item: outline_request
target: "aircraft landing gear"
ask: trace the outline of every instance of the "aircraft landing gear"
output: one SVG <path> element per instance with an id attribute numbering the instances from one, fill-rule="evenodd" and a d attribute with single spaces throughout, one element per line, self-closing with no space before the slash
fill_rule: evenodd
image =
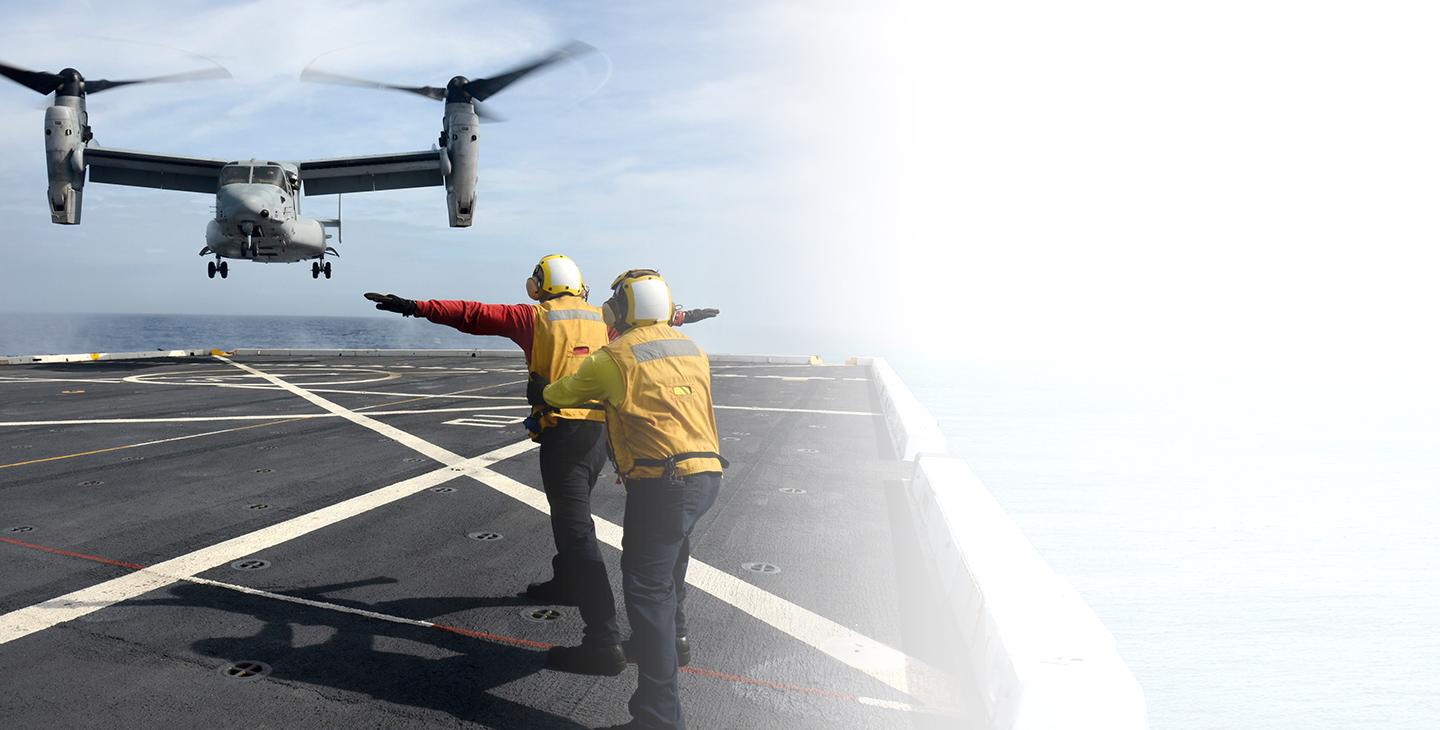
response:
<path id="1" fill-rule="evenodd" d="M 323 266 L 322 269 L 324 275 L 327 280 L 331 278 L 331 262 L 326 261 Z"/>
<path id="2" fill-rule="evenodd" d="M 213 279 L 217 272 L 217 267 L 215 261 L 207 262 L 207 272 L 208 278 Z"/>
<path id="3" fill-rule="evenodd" d="M 331 279 L 331 262 L 324 262 L 323 264 L 317 261 L 318 262 L 312 262 L 312 278 L 318 279 L 322 273 L 326 279 Z"/>
<path id="4" fill-rule="evenodd" d="M 224 261 L 221 261 L 216 268 L 219 274 L 222 279 L 228 278 L 228 262 Z"/>

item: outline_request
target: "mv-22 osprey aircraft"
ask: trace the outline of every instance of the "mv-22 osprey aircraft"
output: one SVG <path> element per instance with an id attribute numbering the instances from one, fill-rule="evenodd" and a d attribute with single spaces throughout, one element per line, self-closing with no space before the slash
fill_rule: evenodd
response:
<path id="1" fill-rule="evenodd" d="M 53 224 L 79 224 L 86 175 L 93 182 L 215 194 L 215 218 L 208 223 L 202 256 L 214 256 L 207 269 L 210 277 L 228 278 L 228 259 L 274 262 L 312 261 L 311 278 L 331 277 L 331 264 L 324 256 L 339 256 L 328 244 L 327 227 L 340 231 L 341 220 L 300 216 L 300 192 L 308 196 L 445 185 L 451 227 L 470 227 L 475 205 L 479 121 L 496 119 L 480 103 L 532 72 L 592 49 L 586 44 L 573 42 L 538 59 L 489 78 L 453 77 L 445 87 L 406 87 L 362 80 L 307 68 L 301 74 L 302 80 L 405 91 L 446 103 L 439 145 L 428 151 L 290 162 L 267 160 L 227 161 L 104 148 L 95 144 L 86 109 L 86 95 L 128 85 L 230 77 L 223 67 L 137 80 L 88 80 L 72 67 L 56 73 L 29 71 L 0 63 L 0 74 L 37 92 L 55 96 L 45 115 L 45 139 L 48 175 L 48 201 Z"/>

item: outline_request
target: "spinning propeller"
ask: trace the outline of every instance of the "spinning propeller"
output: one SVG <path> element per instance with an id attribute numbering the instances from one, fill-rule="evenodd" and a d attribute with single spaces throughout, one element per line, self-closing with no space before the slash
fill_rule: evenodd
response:
<path id="1" fill-rule="evenodd" d="M 472 103 L 478 116 L 488 121 L 500 121 L 499 117 L 487 111 L 481 103 L 524 77 L 561 61 L 596 50 L 589 45 L 578 41 L 572 42 L 544 56 L 489 78 L 469 79 L 463 76 L 454 76 L 445 87 L 423 86 L 402 86 L 360 79 L 318 70 L 308 67 L 302 71 L 300 78 L 304 81 L 403 91 L 420 95 L 433 100 L 443 100 L 447 103 Z"/>
<path id="2" fill-rule="evenodd" d="M 65 96 L 84 96 L 88 93 L 96 93 L 123 86 L 150 83 L 165 83 L 209 79 L 231 78 L 231 74 L 225 68 L 218 66 L 211 68 L 140 79 L 120 80 L 87 80 L 75 68 L 66 68 L 57 73 L 32 71 L 0 63 L 0 75 L 41 94 L 55 94 Z"/>

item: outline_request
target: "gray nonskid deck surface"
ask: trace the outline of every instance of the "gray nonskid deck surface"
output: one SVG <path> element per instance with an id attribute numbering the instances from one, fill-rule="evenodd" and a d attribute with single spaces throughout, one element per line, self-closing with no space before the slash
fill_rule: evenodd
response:
<path id="1" fill-rule="evenodd" d="M 543 646 L 578 642 L 582 625 L 574 608 L 538 606 L 515 595 L 527 582 L 547 578 L 553 548 L 546 515 L 474 479 L 458 478 L 248 555 L 269 565 L 260 570 L 215 567 L 199 577 L 269 593 L 257 596 L 214 585 L 178 582 L 0 645 L 0 671 L 7 679 L 0 710 L 8 726 L 185 725 L 587 727 L 624 721 L 635 672 L 599 679 L 543 670 Z M 22 609 L 442 468 L 410 445 L 350 422 L 219 359 L 195 359 L 18 366 L 0 370 L 0 541 L 0 614 Z M 864 367 L 716 366 L 714 384 L 722 449 L 731 460 L 722 495 L 693 538 L 693 558 L 843 626 L 957 675 L 954 706 L 969 706 L 972 683 L 946 652 L 955 627 L 933 620 L 933 600 L 898 492 L 905 472 L 893 456 Z M 917 700 L 724 600 L 692 588 L 687 603 L 697 670 L 680 675 L 687 719 L 692 727 L 953 727 L 964 722 L 903 708 Z M 465 458 L 522 442 L 524 368 L 518 359 L 247 357 L 234 359 Z M 621 524 L 624 494 L 608 470 L 595 491 L 595 515 Z M 540 488 L 536 453 L 530 449 L 491 467 L 529 488 Z M 256 679 L 230 679 L 220 670 L 239 659 L 264 662 L 272 672 Z M 355 610 L 454 627 L 454 632 L 384 620 Z M 619 598 L 619 551 L 602 545 Z M 769 563 L 780 572 L 749 572 L 746 563 Z M 532 614 L 548 607 L 559 617 L 537 621 Z M 501 536 L 488 541 L 466 537 L 482 531 Z"/>

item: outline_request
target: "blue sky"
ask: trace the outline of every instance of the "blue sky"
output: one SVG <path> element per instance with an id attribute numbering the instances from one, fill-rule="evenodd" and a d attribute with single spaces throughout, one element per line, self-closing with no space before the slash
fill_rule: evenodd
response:
<path id="1" fill-rule="evenodd" d="M 441 105 L 403 94 L 297 83 L 298 70 L 321 53 L 325 69 L 402 83 L 440 84 L 455 74 L 486 75 L 574 37 L 603 49 L 614 73 L 599 56 L 511 88 L 492 105 L 510 120 L 482 130 L 477 221 L 472 229 L 447 229 L 443 193 L 436 188 L 346 196 L 346 239 L 333 281 L 312 282 L 304 266 L 236 264 L 229 281 L 207 281 L 199 251 L 211 202 L 205 196 L 89 185 L 81 227 L 48 223 L 38 94 L 0 84 L 0 211 L 6 223 L 3 310 L 365 314 L 361 291 L 519 302 L 523 277 L 541 254 L 566 252 L 598 283 L 631 266 L 659 267 L 683 304 L 721 307 L 723 318 L 693 331 L 711 349 L 906 354 L 922 357 L 1310 375 L 1440 372 L 1440 341 L 1427 335 L 1440 308 L 1435 200 L 1440 199 L 1440 97 L 1426 93 L 1440 50 L 1430 39 L 1440 11 L 1423 2 L 1317 4 L 1274 0 L 1196 4 L 1109 0 L 1098 2 L 949 3 L 943 0 L 795 0 L 791 2 L 313 2 L 296 5 L 265 1 L 236 4 L 5 3 L 0 59 L 39 69 L 74 65 L 93 77 L 162 73 L 191 65 L 173 46 L 222 59 L 235 81 L 116 90 L 91 99 L 92 124 L 102 145 L 206 156 L 304 158 L 429 148 L 440 127 Z M 56 30 L 75 20 L 126 43 L 82 37 L 57 47 Z M 315 198 L 305 212 L 330 216 L 334 198 Z"/>
<path id="2" fill-rule="evenodd" d="M 298 83 L 296 75 L 316 55 L 325 69 L 400 83 L 441 85 L 453 75 L 485 76 L 576 37 L 605 52 L 512 87 L 489 105 L 509 121 L 482 129 L 477 216 L 471 229 L 449 229 L 439 188 L 345 196 L 345 239 L 333 281 L 312 281 L 305 266 L 233 264 L 229 280 L 207 280 L 199 251 L 212 202 L 207 196 L 90 184 L 86 189 L 82 226 L 54 227 L 46 218 L 40 96 L 13 84 L 0 89 L 0 209 L 12 223 L 5 279 L 11 308 L 25 310 L 367 315 L 360 292 L 379 289 L 409 296 L 522 301 L 522 281 L 541 254 L 567 252 L 601 285 L 625 267 L 654 266 L 669 278 L 681 304 L 719 306 L 730 323 L 764 326 L 785 306 L 787 321 L 815 321 L 833 307 L 814 300 L 812 253 L 789 239 L 798 217 L 827 205 L 799 167 L 829 157 L 828 140 L 807 127 L 834 128 L 834 110 L 811 114 L 827 81 L 808 38 L 816 6 L 773 7 L 767 3 L 554 3 L 458 2 L 289 4 L 263 1 L 243 4 L 7 4 L 11 30 L 0 38 L 0 60 L 49 71 L 71 64 L 92 78 L 157 74 L 197 65 L 179 49 L 221 60 L 236 80 L 121 89 L 88 100 L 97 142 L 110 147 L 224 158 L 301 159 L 429 148 L 439 130 L 443 105 L 405 94 Z M 67 48 L 55 47 L 51 30 L 66 17 L 83 17 L 108 38 L 82 36 Z M 305 214 L 332 216 L 335 197 L 305 200 Z M 736 337 L 726 349 L 745 349 L 745 338 Z M 788 268 L 804 267 L 799 281 Z"/>

